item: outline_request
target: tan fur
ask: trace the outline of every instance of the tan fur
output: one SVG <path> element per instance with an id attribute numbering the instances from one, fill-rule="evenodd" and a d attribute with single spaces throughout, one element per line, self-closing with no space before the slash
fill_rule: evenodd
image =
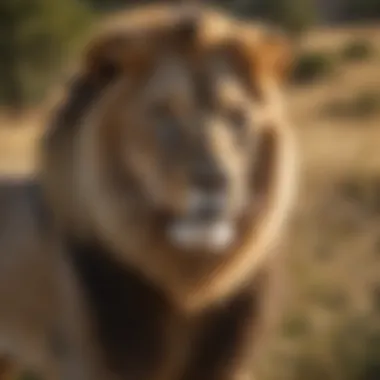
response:
<path id="1" fill-rule="evenodd" d="M 294 179 L 292 173 L 294 164 L 292 134 L 281 109 L 280 85 L 289 63 L 289 54 L 281 37 L 260 26 L 252 26 L 210 10 L 203 10 L 193 37 L 181 37 L 181 14 L 176 7 L 151 7 L 121 15 L 95 39 L 89 43 L 83 65 L 83 75 L 89 81 L 99 80 L 104 64 L 120 71 L 120 79 L 109 88 L 83 118 L 79 129 L 67 127 L 68 132 L 62 131 L 62 136 L 56 146 L 54 131 L 45 141 L 44 156 L 45 170 L 48 192 L 61 210 L 63 223 L 69 228 L 86 229 L 106 240 L 119 260 L 131 264 L 163 289 L 182 309 L 195 310 L 226 296 L 239 287 L 265 260 L 288 212 Z M 267 154 L 275 156 L 267 195 L 268 201 L 266 212 L 260 216 L 260 220 L 248 221 L 242 230 L 239 243 L 221 259 L 192 266 L 191 275 L 187 273 L 189 262 L 166 241 L 146 227 L 153 224 L 143 217 L 144 204 L 139 205 L 135 194 L 129 194 L 133 205 L 129 206 L 127 196 L 117 200 L 107 189 L 109 182 L 105 177 L 120 164 L 120 146 L 123 112 L 131 112 L 123 110 L 124 102 L 131 101 L 132 107 L 138 108 L 133 99 L 133 93 L 141 86 L 156 66 L 174 65 L 171 72 L 175 70 L 175 59 L 170 60 L 171 56 L 178 57 L 195 69 L 206 65 L 208 60 L 228 59 L 239 74 L 248 81 L 257 98 L 237 100 L 256 111 L 257 129 L 271 141 L 274 151 Z M 148 182 L 146 188 L 161 186 L 155 179 L 155 164 L 161 153 L 147 137 L 135 129 L 133 123 L 126 130 L 131 147 L 138 146 L 141 154 L 128 166 L 139 175 L 137 180 Z M 171 187 L 163 186 L 173 204 L 181 208 L 181 188 L 186 187 L 186 168 L 182 169 Z M 185 84 L 182 91 L 174 91 L 173 99 L 184 104 L 174 104 L 175 112 L 191 114 L 195 107 L 186 103 L 185 94 L 187 89 Z M 141 220 L 127 220 L 130 206 L 141 211 Z M 167 78 L 163 87 L 158 84 L 158 93 L 165 92 L 165 85 L 170 86 Z M 222 83 L 224 74 L 222 70 L 215 79 Z M 172 81 L 178 84 L 181 73 Z"/>

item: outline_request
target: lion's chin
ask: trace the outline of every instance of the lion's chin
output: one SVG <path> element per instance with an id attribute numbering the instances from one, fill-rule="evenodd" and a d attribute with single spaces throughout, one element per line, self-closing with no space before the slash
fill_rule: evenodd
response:
<path id="1" fill-rule="evenodd" d="M 168 237 L 173 245 L 185 251 L 204 251 L 217 254 L 223 253 L 234 241 L 236 234 L 236 227 L 232 221 L 224 220 L 220 220 L 211 222 L 207 222 L 185 219 L 181 219 L 170 224 L 167 229 Z"/>

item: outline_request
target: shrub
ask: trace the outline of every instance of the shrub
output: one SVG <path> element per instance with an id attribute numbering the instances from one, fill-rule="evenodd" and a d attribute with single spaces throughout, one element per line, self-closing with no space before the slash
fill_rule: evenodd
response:
<path id="1" fill-rule="evenodd" d="M 343 49 L 341 53 L 342 60 L 351 62 L 352 61 L 360 61 L 368 59 L 374 53 L 372 45 L 368 41 L 364 40 L 353 40 L 348 43 Z"/>
<path id="2" fill-rule="evenodd" d="M 353 97 L 348 99 L 339 99 L 323 107 L 322 114 L 327 117 L 334 118 L 353 118 L 357 119 L 369 117 L 374 115 L 380 112 L 380 93 L 372 91 L 367 91 L 359 93 Z"/>
<path id="3" fill-rule="evenodd" d="M 67 55 L 71 52 L 75 44 L 90 24 L 91 12 L 79 2 L 72 0 L 61 1 L 57 0 L 0 0 L 0 22 L 2 29 L 0 36 L 0 93 L 0 101 L 2 105 L 8 106 L 19 109 L 41 99 L 44 95 L 45 90 L 63 65 Z"/>
<path id="4" fill-rule="evenodd" d="M 299 57 L 295 65 L 293 73 L 293 81 L 297 83 L 306 83 L 321 79 L 329 75 L 333 72 L 334 68 L 334 61 L 330 55 L 319 52 L 315 52 L 313 53 L 305 53 Z"/>
<path id="5" fill-rule="evenodd" d="M 352 106 L 355 112 L 358 117 L 362 117 L 369 116 L 379 111 L 380 107 L 380 94 L 372 92 L 365 92 L 358 95 L 354 100 Z"/>

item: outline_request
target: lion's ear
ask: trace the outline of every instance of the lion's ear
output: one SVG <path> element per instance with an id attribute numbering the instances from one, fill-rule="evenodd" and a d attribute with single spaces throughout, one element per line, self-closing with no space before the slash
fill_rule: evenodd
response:
<path id="1" fill-rule="evenodd" d="M 110 34 L 96 38 L 90 42 L 84 54 L 84 61 L 83 68 L 87 75 L 94 80 L 99 81 L 106 82 L 111 80 L 118 76 L 127 70 L 142 69 L 148 60 L 149 47 L 143 45 L 147 42 L 136 36 L 135 38 L 116 31 L 114 34 Z"/>
<path id="2" fill-rule="evenodd" d="M 275 29 L 268 28 L 263 30 L 258 39 L 257 44 L 253 48 L 252 54 L 253 66 L 255 70 L 255 75 L 260 77 L 269 77 L 280 83 L 286 81 L 290 73 L 293 64 L 294 50 L 290 39 L 283 33 Z"/>
<path id="3" fill-rule="evenodd" d="M 196 43 L 200 27 L 201 17 L 200 9 L 191 5 L 185 6 L 181 10 L 177 20 L 176 19 L 170 27 L 168 31 L 171 35 L 170 39 L 173 43 L 186 48 L 190 48 L 194 47 L 195 42 Z"/>
<path id="4" fill-rule="evenodd" d="M 197 12 L 191 9 L 184 8 L 183 12 L 179 12 L 178 16 L 173 18 L 172 23 L 168 23 L 153 25 L 145 25 L 139 28 L 129 30 L 126 28 L 111 33 L 109 32 L 100 37 L 94 38 L 85 51 L 84 67 L 88 74 L 95 78 L 103 79 L 105 77 L 110 77 L 125 73 L 135 77 L 154 64 L 155 58 L 159 55 L 172 48 L 176 49 L 180 48 L 185 49 L 193 45 L 196 39 L 199 18 Z"/>
<path id="5" fill-rule="evenodd" d="M 286 81 L 290 73 L 293 60 L 293 49 L 291 43 L 284 34 L 274 29 L 267 27 L 252 27 L 252 25 L 245 25 L 239 28 L 233 37 L 227 39 L 223 48 L 227 48 L 227 53 L 238 66 L 241 72 L 247 74 L 249 82 L 253 90 L 261 93 L 262 89 L 270 83 L 274 83 L 279 86 Z"/>

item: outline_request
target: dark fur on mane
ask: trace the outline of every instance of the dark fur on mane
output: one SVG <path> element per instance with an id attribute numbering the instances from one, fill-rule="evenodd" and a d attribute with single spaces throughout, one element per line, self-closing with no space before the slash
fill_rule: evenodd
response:
<path id="1" fill-rule="evenodd" d="M 166 330 L 170 321 L 181 319 L 162 293 L 131 269 L 117 263 L 101 244 L 93 242 L 89 244 L 75 239 L 67 239 L 66 245 L 71 262 L 84 290 L 89 309 L 94 317 L 93 323 L 110 368 L 117 373 L 131 376 L 135 379 L 144 379 L 157 370 L 168 354 Z M 180 378 L 182 380 L 223 378 L 223 374 L 227 374 L 229 367 L 234 365 L 234 360 L 239 358 L 242 341 L 250 342 L 258 326 L 256 326 L 261 312 L 261 287 L 266 281 L 266 276 L 258 276 L 254 284 L 251 284 L 238 295 L 195 316 L 188 320 L 180 322 L 186 331 L 184 345 L 191 343 Z M 252 291 L 252 286 L 258 286 L 257 292 Z"/>

